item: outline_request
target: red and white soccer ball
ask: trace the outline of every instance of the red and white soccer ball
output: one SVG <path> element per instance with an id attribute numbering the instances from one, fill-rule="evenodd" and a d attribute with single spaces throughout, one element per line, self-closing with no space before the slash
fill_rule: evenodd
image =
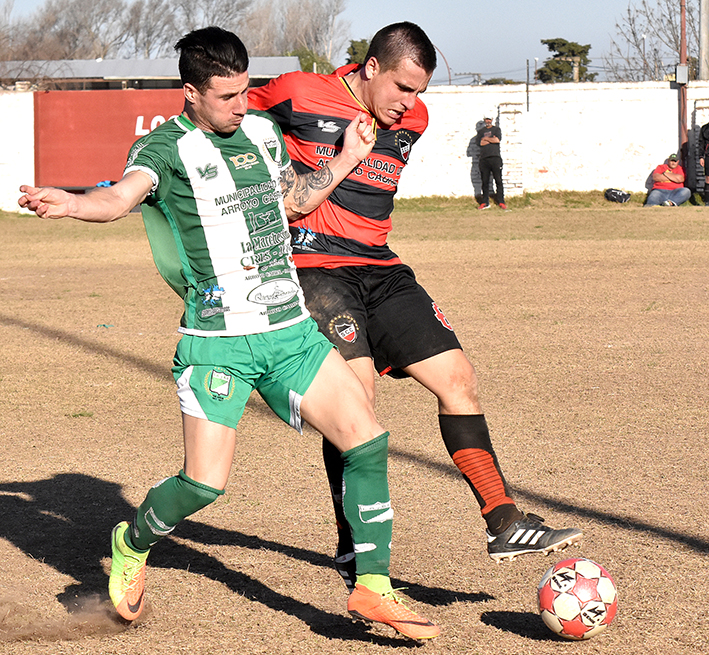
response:
<path id="1" fill-rule="evenodd" d="M 603 631 L 612 622 L 617 610 L 617 591 L 613 580 L 604 568 L 593 561 L 583 558 L 575 558 L 562 561 L 548 569 L 539 583 L 538 592 L 539 611 L 544 622 L 552 631 L 567 639 L 578 640 L 589 639 Z"/>

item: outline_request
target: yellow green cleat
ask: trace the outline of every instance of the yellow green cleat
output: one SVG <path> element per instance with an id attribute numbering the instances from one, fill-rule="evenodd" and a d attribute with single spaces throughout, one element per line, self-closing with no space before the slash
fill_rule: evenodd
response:
<path id="1" fill-rule="evenodd" d="M 142 612 L 144 605 L 144 590 L 146 563 L 149 551 L 141 552 L 133 550 L 126 544 L 124 536 L 129 524 L 124 521 L 114 527 L 111 538 L 112 552 L 111 571 L 109 581 L 109 595 L 120 616 L 127 620 L 135 620 Z"/>

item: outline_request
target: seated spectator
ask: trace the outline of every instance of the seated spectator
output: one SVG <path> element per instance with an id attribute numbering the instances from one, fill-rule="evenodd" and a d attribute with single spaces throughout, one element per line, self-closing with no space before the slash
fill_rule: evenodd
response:
<path id="1" fill-rule="evenodd" d="M 678 162 L 677 154 L 671 154 L 665 163 L 657 166 L 652 175 L 653 187 L 648 196 L 645 206 L 678 206 L 690 199 L 691 193 L 690 189 L 684 186 L 685 172 Z"/>

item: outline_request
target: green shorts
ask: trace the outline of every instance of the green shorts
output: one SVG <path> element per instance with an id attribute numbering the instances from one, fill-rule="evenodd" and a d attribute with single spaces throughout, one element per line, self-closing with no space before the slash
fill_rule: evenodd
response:
<path id="1" fill-rule="evenodd" d="M 251 392 L 255 389 L 279 417 L 298 431 L 303 432 L 299 404 L 333 346 L 319 331 L 314 320 L 309 318 L 293 326 L 265 333 L 231 337 L 205 337 L 184 335 L 178 344 L 172 371 L 177 384 L 181 410 L 185 414 L 235 428 L 241 417 Z"/>

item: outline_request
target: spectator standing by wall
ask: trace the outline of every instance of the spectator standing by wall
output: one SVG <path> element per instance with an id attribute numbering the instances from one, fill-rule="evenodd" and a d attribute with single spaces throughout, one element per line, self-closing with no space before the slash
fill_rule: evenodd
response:
<path id="1" fill-rule="evenodd" d="M 481 177 L 482 197 L 479 209 L 489 209 L 490 177 L 494 178 L 496 194 L 496 201 L 499 207 L 503 209 L 507 208 L 504 201 L 504 192 L 502 178 L 502 170 L 503 164 L 500 149 L 500 144 L 502 137 L 500 127 L 493 125 L 492 117 L 484 117 L 484 127 L 477 131 L 476 143 L 480 147 L 479 166 Z"/>

